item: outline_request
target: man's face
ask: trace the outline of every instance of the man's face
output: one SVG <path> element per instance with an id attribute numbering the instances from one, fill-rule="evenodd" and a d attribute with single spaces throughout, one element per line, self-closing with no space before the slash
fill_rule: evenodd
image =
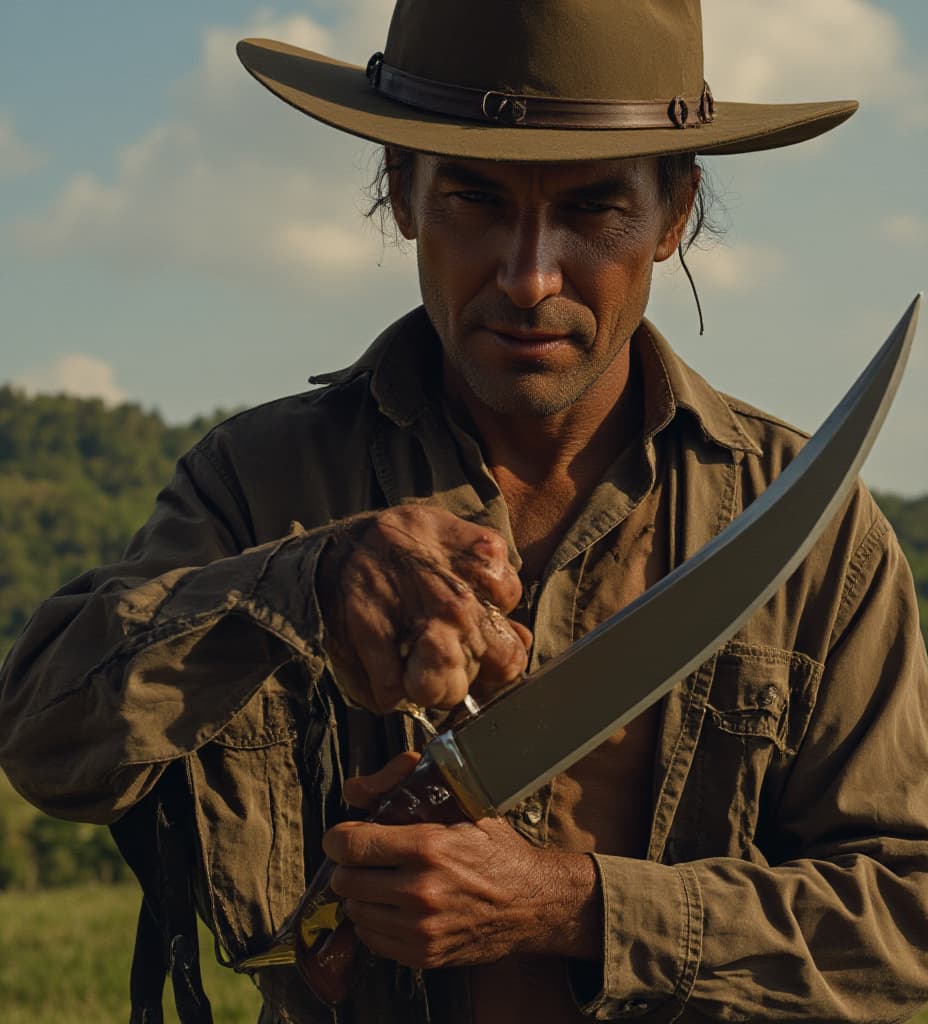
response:
<path id="1" fill-rule="evenodd" d="M 416 241 L 422 298 L 443 345 L 451 384 L 502 416 L 548 417 L 575 405 L 609 371 L 643 316 L 648 298 L 653 264 L 673 254 L 685 224 L 685 215 L 672 224 L 660 193 L 656 158 L 557 164 L 523 164 L 454 159 L 416 155 L 408 201 L 393 191 L 394 213 L 403 235 Z"/>

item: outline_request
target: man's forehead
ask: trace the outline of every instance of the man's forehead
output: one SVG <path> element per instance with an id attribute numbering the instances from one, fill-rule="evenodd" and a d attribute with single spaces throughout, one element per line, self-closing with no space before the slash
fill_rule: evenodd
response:
<path id="1" fill-rule="evenodd" d="M 442 157 L 428 154 L 418 154 L 416 158 L 426 177 L 438 180 L 502 187 L 533 182 L 543 185 L 547 191 L 573 191 L 579 189 L 613 187 L 617 189 L 631 188 L 655 173 L 657 158 L 652 157 L 566 162 L 511 162 Z"/>

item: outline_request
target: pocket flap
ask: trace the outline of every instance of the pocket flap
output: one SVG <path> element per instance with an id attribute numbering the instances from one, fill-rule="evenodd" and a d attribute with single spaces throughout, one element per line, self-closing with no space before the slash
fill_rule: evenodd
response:
<path id="1" fill-rule="evenodd" d="M 796 749 L 805 731 L 822 667 L 818 662 L 798 652 L 760 645 L 733 641 L 721 648 L 707 706 L 708 712 L 718 728 L 734 735 L 765 737 L 790 750 Z"/>

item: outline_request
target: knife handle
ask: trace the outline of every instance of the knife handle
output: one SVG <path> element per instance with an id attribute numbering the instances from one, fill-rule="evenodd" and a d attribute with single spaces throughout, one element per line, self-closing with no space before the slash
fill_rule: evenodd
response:
<path id="1" fill-rule="evenodd" d="M 336 865 L 327 857 L 315 874 L 292 916 L 296 963 L 301 975 L 317 997 L 329 1005 L 338 1005 L 346 999 L 351 987 L 352 970 L 360 944 L 350 920 L 341 915 L 340 898 L 331 888 L 331 877 Z M 414 770 L 403 782 L 383 797 L 375 812 L 368 819 L 372 824 L 399 825 L 434 822 L 450 824 L 471 819 L 448 784 L 441 768 L 427 748 Z"/>

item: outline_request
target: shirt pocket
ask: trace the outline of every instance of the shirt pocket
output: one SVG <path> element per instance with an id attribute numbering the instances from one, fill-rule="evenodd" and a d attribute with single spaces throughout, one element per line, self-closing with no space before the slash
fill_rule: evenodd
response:
<path id="1" fill-rule="evenodd" d="M 202 871 L 217 937 L 234 959 L 263 948 L 302 894 L 304 883 L 302 820 L 302 788 L 297 754 L 298 732 L 294 698 L 272 675 L 221 732 L 190 759 Z"/>
<path id="2" fill-rule="evenodd" d="M 774 789 L 767 781 L 781 776 L 798 749 L 807 728 L 822 671 L 821 664 L 800 653 L 768 646 L 734 641 L 724 646 L 718 655 L 699 738 L 669 845 L 675 860 L 712 856 L 730 856 L 763 861 L 763 855 L 755 842 Z"/>

